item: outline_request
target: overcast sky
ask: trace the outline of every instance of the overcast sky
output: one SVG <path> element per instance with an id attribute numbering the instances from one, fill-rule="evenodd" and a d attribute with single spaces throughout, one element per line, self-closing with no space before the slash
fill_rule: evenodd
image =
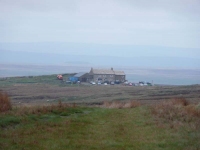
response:
<path id="1" fill-rule="evenodd" d="M 148 45 L 173 47 L 192 48 L 200 48 L 200 0 L 0 0 L 0 42 L 61 42 L 84 43 L 133 45 Z"/>

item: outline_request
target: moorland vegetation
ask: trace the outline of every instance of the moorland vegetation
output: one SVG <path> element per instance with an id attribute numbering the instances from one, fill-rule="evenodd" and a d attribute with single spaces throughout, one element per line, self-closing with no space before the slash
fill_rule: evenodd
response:
<path id="1" fill-rule="evenodd" d="M 144 105 L 137 101 L 107 101 L 95 107 L 87 106 L 79 106 L 74 103 L 64 103 L 60 101 L 56 104 L 49 104 L 37 106 L 33 106 L 29 105 L 25 106 L 16 106 L 12 104 L 7 94 L 0 92 L 0 149 L 31 149 L 61 149 L 106 149 L 110 150 L 133 149 L 150 149 L 154 150 L 158 149 L 177 150 L 177 149 L 186 150 L 200 149 L 200 103 L 191 103 L 184 98 L 176 98 L 168 100 L 165 100 L 159 103 L 151 105 Z"/>

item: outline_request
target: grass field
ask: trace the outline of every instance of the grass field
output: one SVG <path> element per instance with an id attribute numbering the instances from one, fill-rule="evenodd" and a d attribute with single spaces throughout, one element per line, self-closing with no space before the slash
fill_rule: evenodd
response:
<path id="1" fill-rule="evenodd" d="M 155 150 L 159 149 L 174 150 L 187 150 L 200 149 L 200 129 L 199 122 L 200 112 L 199 105 L 188 105 L 186 106 L 181 103 L 171 105 L 173 101 L 169 101 L 157 106 L 152 106 L 132 105 L 135 107 L 118 107 L 119 105 L 124 106 L 127 104 L 119 102 L 107 103 L 100 107 L 78 107 L 74 105 L 68 105 L 60 103 L 56 105 L 36 107 L 19 107 L 0 114 L 0 148 L 5 150 L 24 149 L 30 150 L 35 149 L 56 149 L 60 150 L 69 149 L 83 149 L 87 150 L 92 149 L 109 149 L 117 150 L 128 149 Z M 184 112 L 184 116 L 180 116 L 175 110 L 171 111 L 172 115 L 167 113 L 164 105 L 171 109 L 179 108 L 179 111 Z M 192 108 L 190 113 L 187 108 Z M 165 115 L 161 114 L 164 110 Z M 191 118 L 190 121 L 186 119 Z"/>
<path id="2" fill-rule="evenodd" d="M 43 75 L 41 76 L 24 76 L 14 77 L 0 78 L 0 86 L 3 87 L 8 86 L 12 86 L 16 84 L 31 84 L 38 83 L 42 84 L 57 85 L 64 85 L 62 84 L 63 82 L 59 80 L 56 79 L 57 75 Z M 65 81 L 68 80 L 68 77 L 75 75 L 73 74 L 63 74 L 63 78 Z"/>
<path id="3" fill-rule="evenodd" d="M 120 85 L 109 86 L 75 85 L 70 85 L 56 79 L 56 75 L 50 76 L 26 77 L 22 78 L 18 77 L 3 79 L 0 80 L 0 149 L 5 150 L 25 149 L 29 150 L 36 149 L 64 149 L 82 149 L 89 150 L 87 149 L 129 150 L 127 149 L 156 150 L 162 149 L 169 150 L 200 150 L 200 85 L 184 86 L 163 86 L 141 87 L 132 87 Z M 5 91 L 8 95 L 4 94 Z"/>

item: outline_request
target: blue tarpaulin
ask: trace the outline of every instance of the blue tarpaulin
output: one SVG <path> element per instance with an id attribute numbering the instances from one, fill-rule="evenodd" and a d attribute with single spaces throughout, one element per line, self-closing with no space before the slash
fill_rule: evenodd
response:
<path id="1" fill-rule="evenodd" d="M 76 77 L 72 76 L 74 77 L 69 77 L 69 81 L 73 82 L 77 82 L 78 81 L 78 77 Z"/>

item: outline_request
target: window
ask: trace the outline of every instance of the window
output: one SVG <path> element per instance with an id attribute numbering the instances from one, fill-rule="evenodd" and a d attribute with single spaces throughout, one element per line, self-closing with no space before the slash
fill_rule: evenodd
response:
<path id="1" fill-rule="evenodd" d="M 113 77 L 113 75 L 110 75 L 110 77 Z"/>

